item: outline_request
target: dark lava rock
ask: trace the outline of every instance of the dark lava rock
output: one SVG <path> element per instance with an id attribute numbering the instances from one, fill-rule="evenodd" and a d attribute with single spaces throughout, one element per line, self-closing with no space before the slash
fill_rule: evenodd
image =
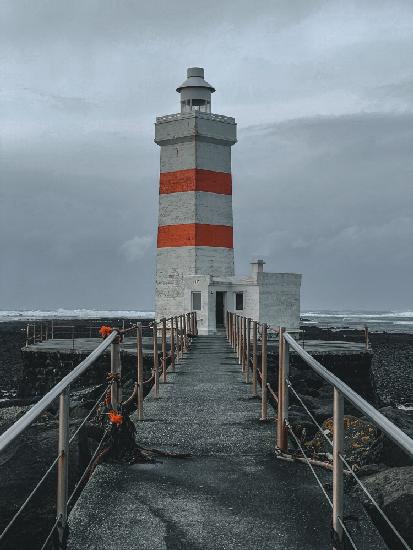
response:
<path id="1" fill-rule="evenodd" d="M 381 459 L 384 463 L 390 466 L 413 466 L 413 459 L 407 455 L 399 446 L 386 436 L 383 436 L 383 447 Z M 404 432 L 412 438 L 413 438 L 413 411 L 407 410 L 402 410 L 388 406 L 390 407 L 382 407 L 379 411 Z"/>
<path id="2" fill-rule="evenodd" d="M 400 467 L 387 469 L 367 477 L 363 478 L 363 483 L 374 499 L 409 545 L 413 546 L 413 467 Z M 357 489 L 364 505 L 375 523 L 379 531 L 386 543 L 392 550 L 396 550 L 405 548 L 401 543 L 367 496 L 361 489 Z"/>
<path id="3" fill-rule="evenodd" d="M 294 405 L 290 405 L 288 415 L 289 415 L 288 419 L 294 433 L 302 443 L 303 442 L 310 440 L 315 436 L 317 432 L 317 428 L 304 410 L 300 406 Z"/>
<path id="4" fill-rule="evenodd" d="M 350 466 L 363 466 L 363 465 L 377 462 L 381 452 L 382 446 L 382 441 L 379 432 L 375 426 L 363 420 L 353 416 L 347 415 L 344 418 L 344 455 Z M 317 432 L 316 437 L 306 444 L 314 456 L 319 456 L 326 457 L 332 460 L 332 448 L 320 432 Z M 331 418 L 323 422 L 322 427 L 325 435 L 332 441 L 334 433 L 334 428 L 333 419 Z"/>

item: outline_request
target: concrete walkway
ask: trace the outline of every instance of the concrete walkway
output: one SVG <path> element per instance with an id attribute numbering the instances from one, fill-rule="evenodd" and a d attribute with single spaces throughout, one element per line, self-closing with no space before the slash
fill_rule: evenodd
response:
<path id="1" fill-rule="evenodd" d="M 224 336 L 216 337 L 198 337 L 184 360 L 177 365 L 177 373 L 168 375 L 168 383 L 161 386 L 159 399 L 155 400 L 151 393 L 144 402 L 145 421 L 138 424 L 138 439 L 143 445 L 176 451 L 192 452 L 191 459 L 164 458 L 162 464 L 148 465 L 103 465 L 98 467 L 78 501 L 70 517 L 69 550 L 247 549 L 331 549 L 329 529 L 331 513 L 309 470 L 305 466 L 278 461 L 274 456 L 274 422 L 259 422 L 260 402 L 251 398 L 250 386 L 243 383 L 239 366 Z"/>

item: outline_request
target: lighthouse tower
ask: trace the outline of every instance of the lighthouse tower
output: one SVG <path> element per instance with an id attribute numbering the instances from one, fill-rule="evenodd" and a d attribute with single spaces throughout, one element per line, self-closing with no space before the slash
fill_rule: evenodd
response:
<path id="1" fill-rule="evenodd" d="M 230 277 L 234 275 L 231 159 L 231 146 L 236 143 L 236 124 L 233 118 L 211 113 L 211 94 L 216 91 L 204 78 L 204 68 L 192 67 L 187 70 L 187 79 L 176 89 L 180 96 L 181 113 L 158 117 L 155 126 L 155 141 L 160 147 L 159 219 L 158 226 L 156 270 L 156 293 L 155 302 L 157 318 L 174 316 L 185 310 L 188 302 L 185 298 L 185 279 L 192 276 L 221 277 Z"/>

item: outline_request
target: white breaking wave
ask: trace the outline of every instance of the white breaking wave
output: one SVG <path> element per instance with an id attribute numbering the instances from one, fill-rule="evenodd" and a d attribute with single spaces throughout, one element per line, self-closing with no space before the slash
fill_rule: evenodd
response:
<path id="1" fill-rule="evenodd" d="M 374 313 L 370 312 L 364 312 L 344 311 L 338 312 L 324 311 L 320 310 L 320 311 L 308 311 L 301 312 L 301 316 L 306 317 L 314 317 L 337 318 L 337 317 L 346 319 L 375 318 L 375 319 L 380 318 L 386 319 L 399 318 L 413 318 L 413 311 L 395 312 L 396 311 L 386 312 L 378 312 Z"/>
<path id="2" fill-rule="evenodd" d="M 69 309 L 59 308 L 55 310 L 0 310 L 0 322 L 13 321 L 26 321 L 46 319 L 89 319 L 112 318 L 126 318 L 130 319 L 149 318 L 154 318 L 154 312 L 150 311 L 122 310 L 103 310 L 81 309 Z"/>

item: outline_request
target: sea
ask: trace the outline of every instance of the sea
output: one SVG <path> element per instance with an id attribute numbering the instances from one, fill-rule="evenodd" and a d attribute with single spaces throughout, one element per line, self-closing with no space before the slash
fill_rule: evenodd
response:
<path id="1" fill-rule="evenodd" d="M 352 310 L 314 310 L 302 311 L 301 316 L 302 324 L 324 327 L 359 329 L 367 325 L 370 331 L 379 332 L 396 332 L 413 333 L 413 311 L 391 311 L 369 310 L 362 311 Z M 112 318 L 121 319 L 154 318 L 154 311 L 124 310 L 73 309 L 58 308 L 54 310 L 0 310 L 0 322 L 15 321 L 29 321 L 51 319 L 108 319 Z"/>
<path id="2" fill-rule="evenodd" d="M 382 332 L 413 333 L 413 311 L 392 311 L 368 310 L 364 311 L 348 310 L 312 310 L 301 312 L 301 321 L 303 325 L 316 325 L 325 328 L 340 328 L 359 329 L 367 325 L 370 332 Z"/>
<path id="3" fill-rule="evenodd" d="M 153 318 L 155 314 L 151 311 L 121 310 L 108 310 L 86 309 L 69 309 L 59 308 L 54 310 L 0 310 L 0 322 L 19 321 L 29 321 L 59 319 L 108 319 L 112 318 L 121 319 L 144 319 Z"/>

